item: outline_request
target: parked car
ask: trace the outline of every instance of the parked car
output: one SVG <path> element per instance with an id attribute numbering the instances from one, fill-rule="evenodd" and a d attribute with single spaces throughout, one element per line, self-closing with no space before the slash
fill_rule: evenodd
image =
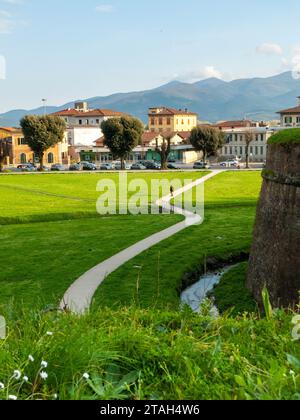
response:
<path id="1" fill-rule="evenodd" d="M 21 164 L 17 166 L 17 170 L 18 169 L 24 172 L 36 172 L 37 170 L 36 166 L 31 163 L 27 163 L 25 164 Z"/>
<path id="2" fill-rule="evenodd" d="M 209 169 L 211 168 L 209 163 L 208 162 L 198 161 L 200 162 L 195 162 L 194 166 L 193 164 L 193 169 Z"/>
<path id="3" fill-rule="evenodd" d="M 143 165 L 139 163 L 136 163 L 131 166 L 131 170 L 145 170 L 147 169 L 146 166 Z"/>
<path id="4" fill-rule="evenodd" d="M 120 171 L 122 170 L 122 167 L 121 162 L 117 162 L 113 164 L 115 170 Z M 130 165 L 125 162 L 124 163 L 125 167 L 124 168 L 125 170 L 129 170 L 131 169 L 131 165 Z"/>
<path id="5" fill-rule="evenodd" d="M 146 169 L 151 170 L 159 170 L 161 169 L 161 165 L 156 162 L 150 161 L 140 161 L 137 163 L 145 167 Z"/>
<path id="6" fill-rule="evenodd" d="M 63 165 L 57 164 L 55 164 L 51 166 L 51 171 L 64 171 L 65 169 Z"/>
<path id="7" fill-rule="evenodd" d="M 72 171 L 81 171 L 81 165 L 77 164 L 72 164 L 71 166 L 70 164 L 69 170 Z"/>
<path id="8" fill-rule="evenodd" d="M 108 163 L 106 164 L 101 164 L 100 169 L 102 171 L 109 171 L 114 170 L 114 168 L 112 164 L 108 164 Z"/>
<path id="9" fill-rule="evenodd" d="M 168 169 L 173 170 L 177 170 L 180 168 L 173 163 L 169 163 L 167 166 Z"/>
<path id="10" fill-rule="evenodd" d="M 221 162 L 220 165 L 222 167 L 236 167 L 241 164 L 240 163 L 238 160 L 235 160 L 231 159 L 233 160 L 228 160 L 224 162 Z"/>
<path id="11" fill-rule="evenodd" d="M 85 164 L 81 164 L 82 170 L 85 171 L 93 171 L 97 170 L 97 166 L 95 164 L 91 163 L 83 163 Z"/>
<path id="12" fill-rule="evenodd" d="M 174 158 L 169 158 L 168 161 L 168 163 L 176 163 L 176 159 Z"/>

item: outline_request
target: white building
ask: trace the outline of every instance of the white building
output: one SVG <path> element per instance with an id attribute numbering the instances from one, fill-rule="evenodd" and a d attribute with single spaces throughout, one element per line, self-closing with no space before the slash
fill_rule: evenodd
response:
<path id="1" fill-rule="evenodd" d="M 85 102 L 76 102 L 74 108 L 59 111 L 53 114 L 62 118 L 67 123 L 67 135 L 69 146 L 79 146 L 77 145 L 93 146 L 95 141 L 100 138 L 103 134 L 101 130 L 101 123 L 111 118 L 119 118 L 127 114 L 107 109 L 100 109 L 92 110 L 88 108 L 88 104 Z"/>

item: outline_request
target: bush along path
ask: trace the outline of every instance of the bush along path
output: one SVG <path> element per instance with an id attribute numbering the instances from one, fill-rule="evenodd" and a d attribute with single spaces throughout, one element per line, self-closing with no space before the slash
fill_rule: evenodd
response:
<path id="1" fill-rule="evenodd" d="M 60 309 L 65 310 L 69 310 L 74 313 L 81 314 L 89 309 L 94 295 L 99 287 L 108 275 L 112 273 L 124 264 L 153 246 L 187 228 L 187 227 L 201 223 L 202 219 L 200 215 L 185 210 L 171 205 L 172 199 L 177 197 L 214 177 L 224 171 L 215 171 L 202 178 L 201 178 L 174 192 L 173 196 L 170 194 L 158 200 L 155 204 L 166 210 L 172 210 L 177 214 L 184 216 L 185 220 L 160 232 L 154 234 L 117 254 L 101 263 L 84 274 L 72 284 L 65 294 L 60 304 Z"/>

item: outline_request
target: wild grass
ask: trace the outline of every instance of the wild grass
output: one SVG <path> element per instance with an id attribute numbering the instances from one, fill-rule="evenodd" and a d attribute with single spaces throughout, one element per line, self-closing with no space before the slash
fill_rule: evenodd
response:
<path id="1" fill-rule="evenodd" d="M 143 400 L 150 399 L 171 400 L 284 400 L 299 399 L 300 374 L 299 365 L 299 344 L 292 341 L 291 330 L 292 313 L 279 312 L 273 320 L 260 319 L 252 315 L 244 315 L 237 319 L 220 318 L 216 320 L 194 314 L 187 310 L 180 312 L 141 310 L 133 307 L 115 311 L 103 308 L 81 317 L 55 312 L 45 313 L 11 307 L 6 309 L 5 315 L 8 323 L 8 338 L 0 343 L 0 381 L 4 387 L 0 392 L 0 399 L 8 399 L 10 395 L 22 399 L 66 400 L 105 399 Z M 19 371 L 19 379 L 13 378 L 14 371 Z M 41 379 L 41 371 L 49 376 L 45 379 Z M 24 381 L 24 375 L 29 379 Z"/>

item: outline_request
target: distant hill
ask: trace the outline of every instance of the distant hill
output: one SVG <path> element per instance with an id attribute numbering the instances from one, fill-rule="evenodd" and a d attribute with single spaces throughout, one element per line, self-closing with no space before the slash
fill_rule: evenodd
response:
<path id="1" fill-rule="evenodd" d="M 260 120 L 277 118 L 276 112 L 281 109 L 296 106 L 296 97 L 300 95 L 300 80 L 294 80 L 290 71 L 275 76 L 266 78 L 239 79 L 227 82 L 214 78 L 208 79 L 194 83 L 186 83 L 174 81 L 154 89 L 140 92 L 119 93 L 104 97 L 85 98 L 91 108 L 109 108 L 129 113 L 140 118 L 145 122 L 147 121 L 147 111 L 150 106 L 167 106 L 177 108 L 187 108 L 198 113 L 200 120 L 207 120 L 213 122 L 229 119 L 241 119 L 245 117 Z M 27 114 L 43 114 L 43 107 L 30 110 L 13 110 L 0 115 L 0 126 L 17 126 L 21 117 Z M 73 102 L 57 107 L 48 107 L 46 112 L 53 112 L 73 106 Z"/>

